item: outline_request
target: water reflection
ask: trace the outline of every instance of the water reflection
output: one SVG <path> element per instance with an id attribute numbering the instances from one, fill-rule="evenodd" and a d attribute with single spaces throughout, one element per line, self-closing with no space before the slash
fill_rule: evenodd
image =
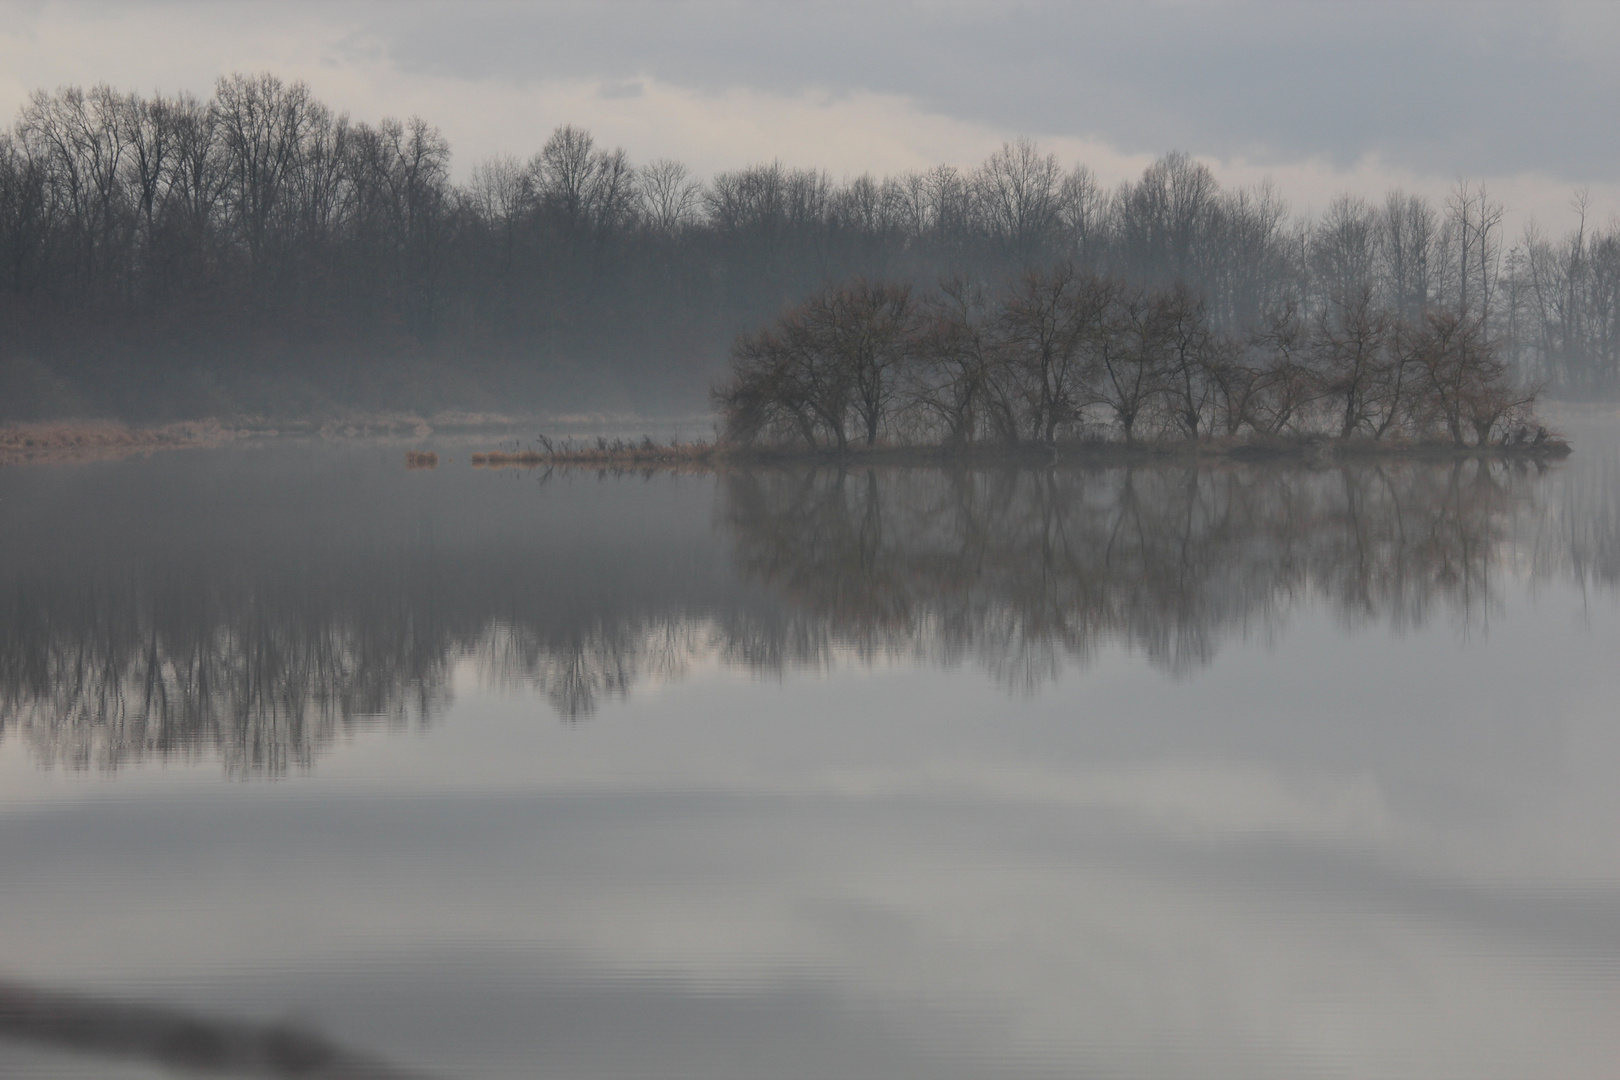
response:
<path id="1" fill-rule="evenodd" d="M 147 1063 L 186 1075 L 321 1078 L 325 1080 L 425 1080 L 425 1074 L 401 1070 L 338 1045 L 317 1033 L 285 1024 L 254 1024 L 142 1003 L 77 995 L 0 981 L 0 1038 L 122 1061 Z"/>
<path id="2" fill-rule="evenodd" d="M 0 612 L 0 724 L 21 730 L 43 760 L 72 767 L 112 767 L 148 756 L 218 754 L 232 771 L 278 772 L 312 764 L 318 751 L 346 730 L 365 725 L 425 722 L 443 707 L 447 672 L 458 638 L 438 622 L 432 596 L 422 590 L 390 591 L 404 583 L 387 579 L 351 580 L 347 586 L 295 577 L 245 578 L 201 565 L 193 573 L 150 581 L 44 578 L 14 582 Z"/>
<path id="3" fill-rule="evenodd" d="M 77 528 L 85 491 L 10 490 L 7 502 L 31 510 L 4 523 L 0 599 L 0 737 L 24 738 L 42 763 L 108 769 L 145 758 L 217 756 L 231 773 L 279 773 L 309 766 L 338 739 L 364 727 L 429 725 L 448 705 L 454 671 L 463 663 L 489 681 L 536 687 L 565 719 L 587 717 L 604 701 L 708 660 L 765 672 L 887 656 L 984 667 L 1011 690 L 1033 691 L 1110 643 L 1126 642 L 1175 673 L 1211 663 L 1229 636 L 1281 633 L 1299 605 L 1326 603 L 1347 626 L 1414 627 L 1442 617 L 1480 626 L 1494 613 L 1505 576 L 1529 574 L 1611 588 L 1620 578 L 1620 465 L 1602 452 L 1550 471 L 1496 462 L 1385 462 L 1342 468 L 1231 466 L 987 471 L 780 469 L 674 481 L 675 489 L 580 478 L 518 487 L 440 470 L 408 493 L 381 463 L 302 493 L 293 512 L 268 516 L 252 491 L 278 464 L 226 462 L 203 477 L 146 472 L 182 494 L 130 501 L 124 529 Z M 153 525 L 173 498 L 185 501 L 187 529 Z"/>
<path id="4" fill-rule="evenodd" d="M 1210 662 L 1223 635 L 1277 627 L 1293 603 L 1316 593 L 1328 597 L 1346 621 L 1418 625 L 1442 609 L 1469 619 L 1489 609 L 1493 596 L 1491 578 L 1516 518 L 1536 512 L 1534 477 L 1476 461 L 1437 466 L 1375 466 L 1339 470 L 1158 468 L 1082 471 L 742 474 L 729 483 L 725 520 L 735 539 L 739 568 L 782 591 L 806 617 L 867 653 L 904 647 L 951 663 L 973 656 L 1013 687 L 1033 687 L 1109 642 L 1126 640 L 1174 672 Z"/>

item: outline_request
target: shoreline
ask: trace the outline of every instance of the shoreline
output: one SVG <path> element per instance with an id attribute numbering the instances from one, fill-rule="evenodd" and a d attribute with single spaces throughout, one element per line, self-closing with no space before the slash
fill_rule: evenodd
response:
<path id="1" fill-rule="evenodd" d="M 371 414 L 346 420 L 266 422 L 262 420 L 223 421 L 215 418 L 146 426 L 103 420 L 34 421 L 0 426 L 0 467 L 40 464 L 78 464 L 148 455 L 163 450 L 217 448 L 231 442 L 268 439 L 405 440 L 417 444 L 409 453 L 412 468 L 435 468 L 439 455 L 426 453 L 432 436 L 448 436 L 461 443 L 474 468 L 566 468 L 692 470 L 795 464 L 949 466 L 1125 465 L 1185 461 L 1234 462 L 1301 462 L 1318 465 L 1357 461 L 1494 459 L 1544 463 L 1564 459 L 1574 451 L 1563 435 L 1552 435 L 1540 444 L 1457 446 L 1449 442 L 1378 441 L 1363 436 L 1346 440 L 1325 436 L 1224 438 L 1204 440 L 1146 440 L 1129 443 L 1102 439 L 1043 444 L 978 444 L 963 446 L 904 444 L 826 448 L 739 446 L 700 441 L 655 441 L 650 437 L 540 440 L 540 448 L 478 451 L 465 446 L 465 441 L 534 428 L 535 420 L 491 414 L 457 414 L 432 416 Z M 568 417 L 619 425 L 625 417 Z"/>
<path id="2" fill-rule="evenodd" d="M 215 448 L 244 434 L 215 420 L 181 422 L 149 427 L 136 427 L 112 421 L 49 421 L 0 426 L 0 466 L 43 464 L 77 464 L 120 459 L 170 449 Z"/>
<path id="3" fill-rule="evenodd" d="M 705 443 L 656 445 L 650 439 L 544 450 L 479 452 L 470 455 L 473 468 L 498 469 L 716 470 L 733 467 L 805 464 L 828 465 L 978 466 L 1122 465 L 1205 461 L 1243 463 L 1290 462 L 1323 465 L 1361 461 L 1444 461 L 1482 459 L 1540 463 L 1562 460 L 1574 451 L 1565 439 L 1556 436 L 1538 444 L 1474 446 L 1445 443 L 1382 442 L 1369 439 L 1306 438 L 1199 442 L 1163 441 L 1127 443 L 1099 441 L 1047 444 L 952 446 L 894 445 L 832 449 L 737 447 Z"/>
<path id="4" fill-rule="evenodd" d="M 159 423 L 80 417 L 0 422 L 0 467 L 30 465 L 69 465 L 131 458 L 163 450 L 212 449 L 233 442 L 291 439 L 310 439 L 335 441 L 404 440 L 420 443 L 438 436 L 461 440 L 503 437 L 509 441 L 541 427 L 577 431 L 624 430 L 646 424 L 645 418 L 610 412 L 535 416 L 450 410 L 442 413 L 374 412 L 299 419 L 247 416 L 212 417 Z M 675 417 L 670 423 L 673 429 L 701 427 L 705 417 Z"/>

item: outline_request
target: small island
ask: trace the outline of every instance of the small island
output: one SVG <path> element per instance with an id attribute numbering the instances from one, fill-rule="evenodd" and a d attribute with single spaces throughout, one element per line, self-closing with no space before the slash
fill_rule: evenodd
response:
<path id="1" fill-rule="evenodd" d="M 475 455 L 474 465 L 694 466 L 730 461 L 832 456 L 904 461 L 992 457 L 1040 462 L 1065 457 L 1121 460 L 1191 453 L 1229 457 L 1456 456 L 1562 457 L 1571 450 L 1535 413 L 1540 388 L 1518 380 L 1480 317 L 1462 309 L 1387 310 L 1363 287 L 1306 309 L 1290 304 L 1241 330 L 1222 330 L 1204 298 L 1182 281 L 1158 286 L 1086 271 L 1064 261 L 1046 270 L 1027 271 L 999 290 L 957 277 L 923 293 L 908 284 L 857 279 L 828 286 L 734 342 L 729 376 L 711 393 L 721 419 L 713 442 L 599 440 L 582 446 L 540 438 L 529 450 Z"/>

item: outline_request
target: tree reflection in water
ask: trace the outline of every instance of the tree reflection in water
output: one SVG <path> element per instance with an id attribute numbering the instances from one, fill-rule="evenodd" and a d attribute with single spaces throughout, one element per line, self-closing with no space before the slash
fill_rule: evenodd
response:
<path id="1" fill-rule="evenodd" d="M 1491 574 L 1515 518 L 1533 507 L 1533 485 L 1526 475 L 1474 461 L 1441 466 L 1391 465 L 1324 471 L 1240 467 L 972 472 L 742 474 L 732 479 L 726 506 L 741 570 L 779 589 L 806 616 L 864 654 L 901 650 L 951 663 L 975 657 L 1010 686 L 1032 688 L 1111 642 L 1126 642 L 1173 672 L 1208 664 L 1224 635 L 1274 629 L 1296 601 L 1311 596 L 1327 597 L 1348 622 L 1422 623 L 1440 606 L 1467 618 L 1487 609 L 1493 598 Z"/>
<path id="2" fill-rule="evenodd" d="M 17 582 L 0 608 L 0 723 L 21 729 L 44 760 L 72 767 L 111 767 L 149 756 L 221 755 L 229 771 L 277 773 L 308 765 L 345 728 L 425 722 L 441 709 L 458 635 L 437 621 L 439 606 L 422 589 L 397 591 L 402 581 L 354 580 L 345 588 L 319 574 L 317 580 L 212 573 L 216 567 L 200 566 L 191 574 L 144 581 L 48 579 Z"/>
<path id="3" fill-rule="evenodd" d="M 1418 626 L 1440 617 L 1480 621 L 1500 602 L 1500 577 L 1520 572 L 1610 586 L 1620 580 L 1620 521 L 1610 463 L 1579 472 L 1472 461 L 1388 462 L 1330 469 L 1254 466 L 991 470 L 785 468 L 736 472 L 720 478 L 717 517 L 731 570 L 711 575 L 659 571 L 662 537 L 652 527 L 606 551 L 588 541 L 566 554 L 525 558 L 524 548 L 374 537 L 363 553 L 307 547 L 297 559 L 250 551 L 176 564 L 137 553 L 108 567 L 11 558 L 0 579 L 0 737 L 23 737 L 41 762 L 76 768 L 112 768 L 149 757 L 219 757 L 231 773 L 274 774 L 309 766 L 342 735 L 367 726 L 427 725 L 447 706 L 453 669 L 468 661 L 489 681 L 534 686 L 565 719 L 580 718 L 644 681 L 677 678 L 700 656 L 766 673 L 880 656 L 982 665 L 1010 689 L 1030 692 L 1114 642 L 1129 645 L 1172 672 L 1210 664 L 1224 638 L 1278 632 L 1296 605 L 1325 602 L 1348 625 Z M 621 582 L 612 596 L 566 582 L 622 579 L 621 566 L 654 567 Z"/>

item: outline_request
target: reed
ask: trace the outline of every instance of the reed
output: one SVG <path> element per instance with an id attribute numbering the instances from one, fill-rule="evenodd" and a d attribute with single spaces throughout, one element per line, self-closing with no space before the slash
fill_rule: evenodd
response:
<path id="1" fill-rule="evenodd" d="M 657 442 L 647 435 L 638 440 L 600 437 L 591 442 L 554 442 L 541 435 L 530 448 L 474 453 L 470 459 L 474 468 L 590 468 L 612 472 L 710 470 L 729 465 L 824 462 L 906 465 L 979 464 L 1051 465 L 1060 462 L 1079 464 L 1127 464 L 1186 458 L 1242 460 L 1292 458 L 1326 462 L 1342 458 L 1465 458 L 1558 459 L 1570 454 L 1570 444 L 1559 434 L 1547 433 L 1535 441 L 1460 446 L 1445 440 L 1342 438 L 1319 435 L 1222 437 L 1199 439 L 1143 439 L 1128 443 L 1113 439 L 1096 438 L 1010 444 L 991 442 L 959 444 L 881 442 L 872 446 L 849 445 L 841 449 L 787 445 L 739 445 L 723 442 Z"/>
<path id="2" fill-rule="evenodd" d="M 428 470 L 435 469 L 440 462 L 436 452 L 407 451 L 405 458 L 407 470 Z"/>
<path id="3" fill-rule="evenodd" d="M 728 452 L 727 448 L 705 441 L 685 442 L 674 439 L 663 443 L 644 435 L 640 440 L 600 437 L 588 442 L 563 441 L 558 443 L 540 434 L 531 448 L 476 453 L 471 456 L 472 466 L 479 468 L 528 468 L 551 467 L 632 468 L 650 467 L 669 468 L 716 465 Z"/>
<path id="4" fill-rule="evenodd" d="M 239 432 L 215 419 L 180 422 L 157 427 L 137 428 L 116 422 L 95 420 L 39 422 L 0 426 L 0 465 L 41 464 L 70 464 L 114 459 L 169 449 L 216 447 L 238 436 Z"/>

